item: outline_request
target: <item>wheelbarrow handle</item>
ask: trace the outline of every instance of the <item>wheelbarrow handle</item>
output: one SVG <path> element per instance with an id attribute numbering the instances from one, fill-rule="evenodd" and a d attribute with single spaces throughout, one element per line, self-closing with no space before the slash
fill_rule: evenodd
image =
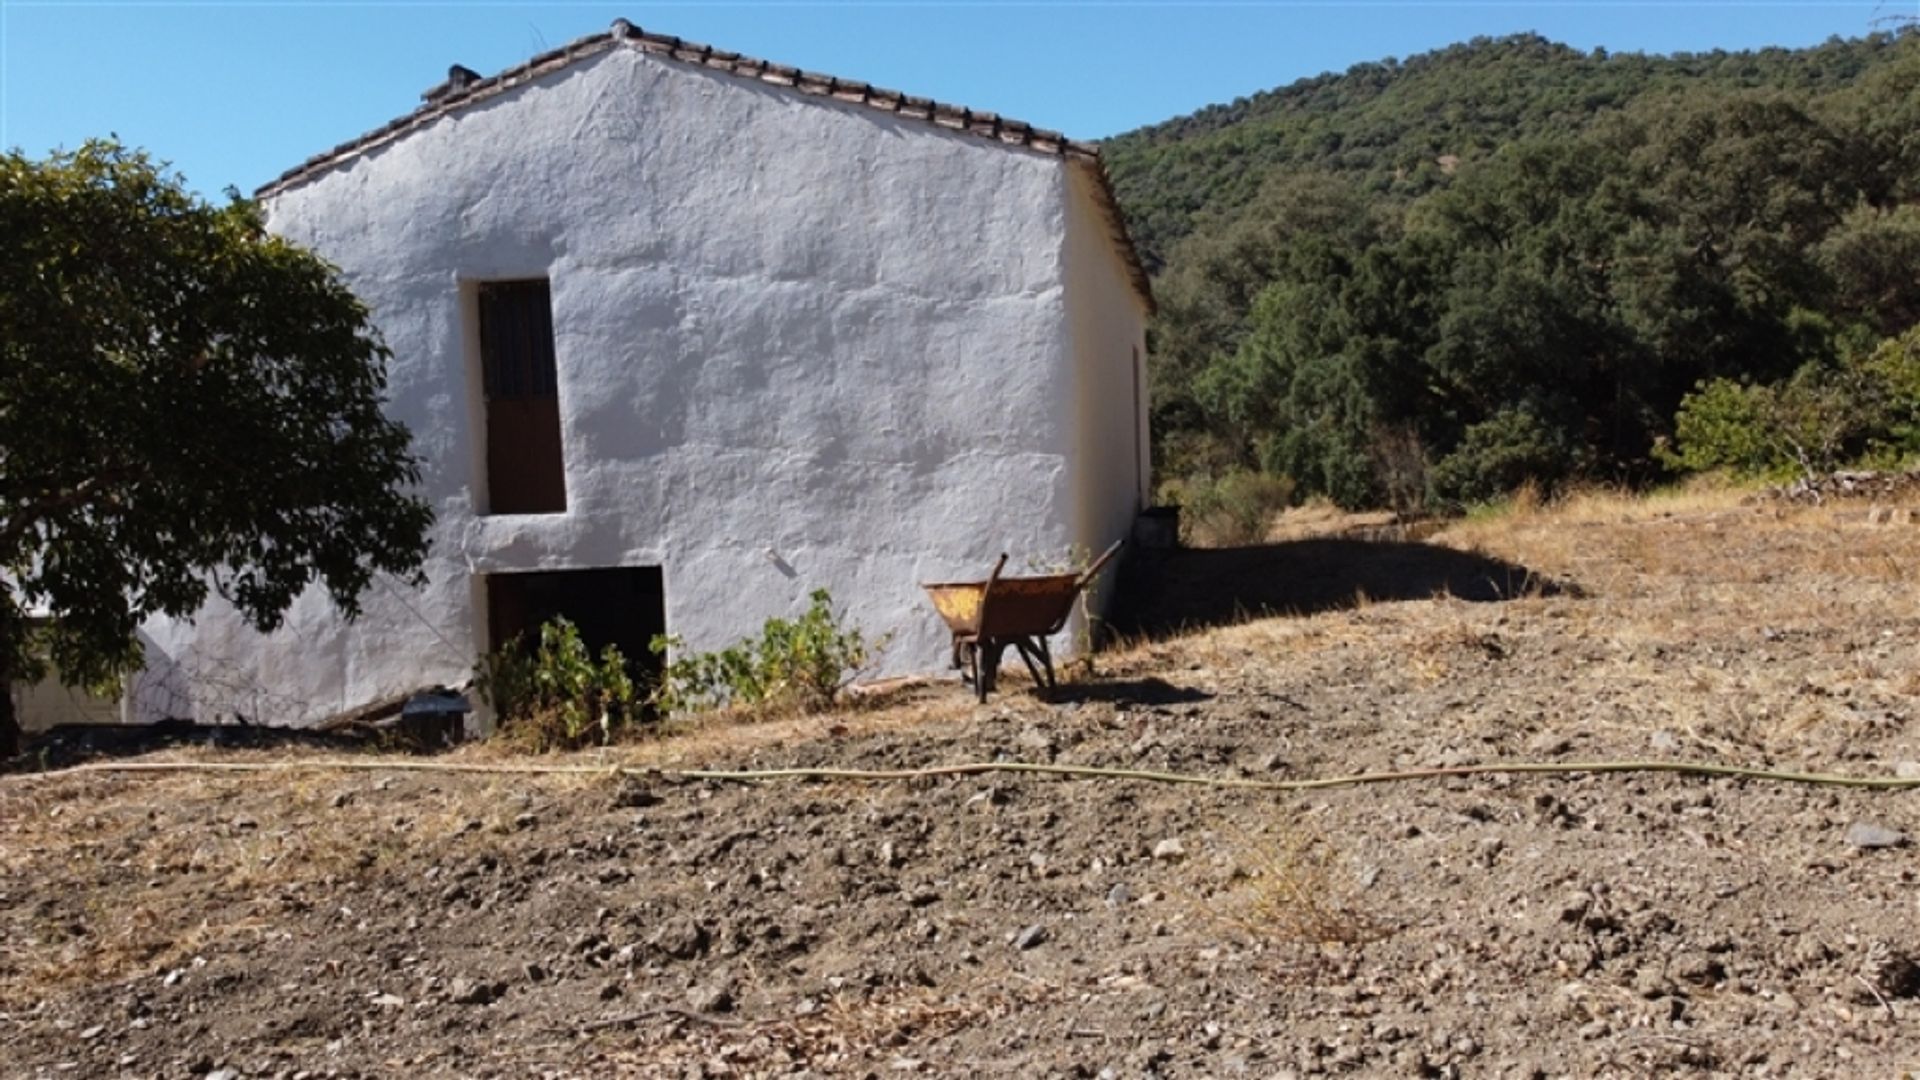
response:
<path id="1" fill-rule="evenodd" d="M 1117 540 L 1096 559 L 1081 576 L 1076 585 L 1076 590 L 1083 589 L 1094 580 L 1105 566 L 1120 550 L 1124 544 L 1124 540 Z"/>

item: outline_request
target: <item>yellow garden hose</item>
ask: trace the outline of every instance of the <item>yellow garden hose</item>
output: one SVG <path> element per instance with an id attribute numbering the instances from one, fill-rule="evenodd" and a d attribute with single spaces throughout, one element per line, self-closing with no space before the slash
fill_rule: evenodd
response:
<path id="1" fill-rule="evenodd" d="M 1920 787 L 1920 778 L 1881 777 L 1771 769 L 1706 762 L 1611 760 L 1579 762 L 1513 762 L 1353 773 L 1320 778 L 1285 780 L 1228 777 L 1108 767 L 1011 761 L 972 762 L 899 769 L 800 767 L 751 770 L 667 769 L 617 765 L 487 764 L 394 760 L 317 759 L 269 762 L 96 762 L 58 771 L 17 775 L 16 780 L 98 773 L 392 771 L 502 775 L 627 776 L 676 780 L 750 783 L 780 780 L 896 781 L 998 773 L 1051 775 L 1085 779 L 1121 780 L 1275 792 L 1294 792 L 1429 779 L 1504 774 L 1668 773 L 1748 779 L 1793 784 L 1900 790 Z"/>

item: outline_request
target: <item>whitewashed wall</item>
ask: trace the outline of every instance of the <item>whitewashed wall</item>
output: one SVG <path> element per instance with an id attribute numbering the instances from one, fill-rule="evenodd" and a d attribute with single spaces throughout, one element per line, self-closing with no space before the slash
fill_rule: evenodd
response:
<path id="1" fill-rule="evenodd" d="M 1150 502 L 1150 456 L 1146 409 L 1145 302 L 1132 287 L 1125 264 L 1113 243 L 1097 198 L 1096 181 L 1084 165 L 1069 168 L 1065 256 L 1069 347 L 1074 373 L 1074 412 L 1069 428 L 1075 449 L 1073 531 L 1079 548 L 1095 557 L 1114 540 L 1128 535 L 1137 512 Z M 1115 577 L 1111 569 L 1100 578 L 1094 598 L 1094 610 L 1102 610 Z"/>
<path id="2" fill-rule="evenodd" d="M 376 584 L 361 621 L 346 627 L 322 595 L 303 597 L 284 630 L 262 639 L 216 604 L 191 624 L 149 625 L 149 672 L 134 684 L 137 716 L 243 712 L 264 722 L 309 721 L 429 682 L 464 680 L 485 640 L 478 576 L 494 572 L 655 565 L 664 567 L 668 627 L 695 648 L 714 648 L 755 630 L 766 616 L 803 610 L 809 589 L 826 586 L 868 634 L 892 634 L 884 671 L 936 671 L 946 664 L 945 634 L 917 582 L 983 575 L 998 552 L 1054 556 L 1125 533 L 1107 489 L 1134 483 L 1131 460 L 1088 453 L 1075 424 L 1112 407 L 1075 391 L 1076 377 L 1115 363 L 1102 319 L 1125 320 L 1128 340 L 1140 336 L 1139 305 L 1113 305 L 1104 267 L 1084 281 L 1063 262 L 1116 257 L 1086 233 L 1084 198 L 1064 160 L 617 49 L 450 115 L 271 200 L 271 227 L 334 260 L 372 310 L 392 350 L 391 411 L 410 426 L 427 465 L 423 490 L 438 512 L 424 590 Z M 474 511 L 483 452 L 470 314 L 473 281 L 533 276 L 551 278 L 568 503 L 566 514 L 490 518 Z"/>

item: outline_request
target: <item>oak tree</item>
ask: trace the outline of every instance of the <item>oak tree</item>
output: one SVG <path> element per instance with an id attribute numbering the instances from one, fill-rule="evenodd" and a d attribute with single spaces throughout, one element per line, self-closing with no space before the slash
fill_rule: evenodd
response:
<path id="1" fill-rule="evenodd" d="M 135 629 L 152 615 L 189 617 L 217 593 L 261 630 L 271 630 L 303 590 L 321 587 L 349 619 L 376 573 L 418 579 L 432 513 L 412 491 L 420 475 L 407 430 L 383 414 L 388 353 L 362 306 L 329 263 L 266 230 L 261 207 L 230 191 L 223 202 L 207 202 L 146 154 L 109 142 L 92 142 L 38 161 L 11 151 L 0 160 L 0 424 L 0 688 L 54 670 L 69 685 L 108 683 L 140 662 Z M 19 728 L 9 694 L 0 694 L 0 757 L 18 753 Z"/>

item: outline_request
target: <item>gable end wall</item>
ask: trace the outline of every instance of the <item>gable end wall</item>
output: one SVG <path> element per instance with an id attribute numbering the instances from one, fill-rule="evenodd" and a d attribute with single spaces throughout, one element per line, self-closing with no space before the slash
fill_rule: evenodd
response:
<path id="1" fill-rule="evenodd" d="M 1069 167 L 1061 157 L 1002 147 L 862 107 L 794 94 L 620 49 L 575 64 L 432 123 L 273 198 L 270 226 L 340 265 L 392 347 L 390 411 L 410 426 L 426 466 L 422 490 L 438 511 L 424 590 L 378 581 L 351 627 L 316 593 L 297 602 L 283 631 L 261 638 L 217 603 L 191 624 L 156 619 L 147 629 L 150 670 L 135 684 L 136 716 L 246 714 L 263 722 L 306 722 L 432 682 L 464 683 L 484 642 L 481 575 L 517 571 L 652 565 L 665 567 L 668 627 L 695 649 L 716 648 L 756 629 L 767 616 L 803 611 L 809 590 L 823 586 L 869 636 L 892 635 L 880 671 L 943 670 L 947 637 L 917 583 L 983 576 L 997 553 L 1058 555 L 1079 538 L 1071 480 L 1073 391 L 1064 267 Z M 466 294 L 479 279 L 551 278 L 568 505 L 565 514 L 501 517 L 475 513 L 482 433 Z"/>

